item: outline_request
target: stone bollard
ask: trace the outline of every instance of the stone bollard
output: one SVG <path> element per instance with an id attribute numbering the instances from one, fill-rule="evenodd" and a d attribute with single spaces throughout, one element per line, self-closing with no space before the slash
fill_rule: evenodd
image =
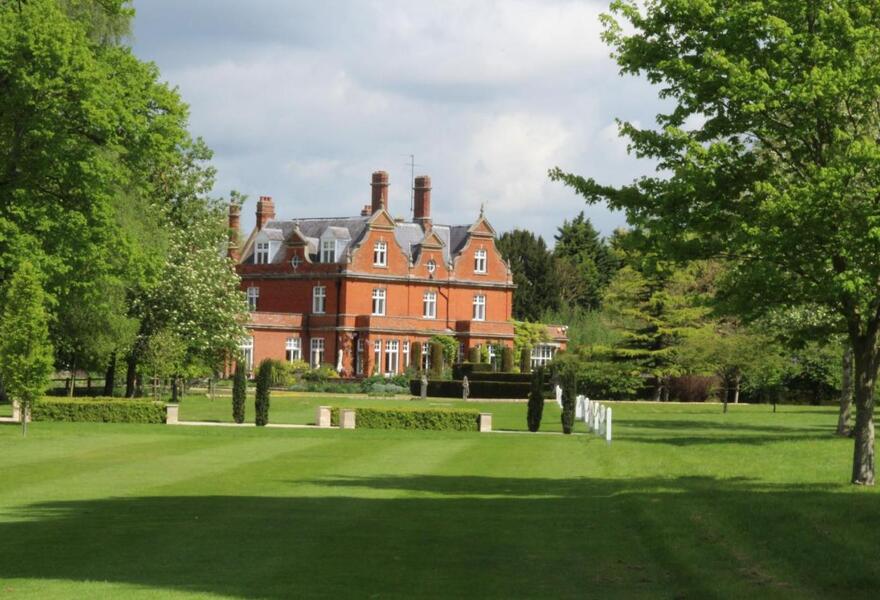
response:
<path id="1" fill-rule="evenodd" d="M 331 428 L 331 408 L 328 406 L 318 406 L 316 414 L 316 425 L 321 428 Z"/>
<path id="2" fill-rule="evenodd" d="M 179 404 L 166 404 L 166 418 L 165 423 L 170 425 L 179 423 Z"/>
<path id="3" fill-rule="evenodd" d="M 462 383 L 462 400 L 467 401 L 469 397 L 469 381 L 467 376 L 464 376 Z"/>
<path id="4" fill-rule="evenodd" d="M 340 409 L 339 424 L 341 429 L 355 429 L 356 425 L 356 413 L 354 409 Z"/>
<path id="5" fill-rule="evenodd" d="M 479 418 L 479 432 L 492 432 L 492 413 L 480 413 Z"/>

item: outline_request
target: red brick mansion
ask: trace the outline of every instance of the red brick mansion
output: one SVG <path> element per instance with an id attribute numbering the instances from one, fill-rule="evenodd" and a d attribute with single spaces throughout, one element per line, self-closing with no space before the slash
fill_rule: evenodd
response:
<path id="1" fill-rule="evenodd" d="M 465 225 L 434 225 L 431 216 L 431 181 L 427 175 L 415 178 L 413 222 L 395 219 L 388 210 L 388 173 L 381 171 L 372 174 L 372 201 L 358 216 L 278 220 L 271 197 L 260 197 L 256 211 L 256 227 L 239 249 L 237 242 L 229 247 L 251 309 L 248 327 L 250 336 L 242 346 L 249 367 L 267 357 L 288 360 L 302 359 L 313 365 L 330 364 L 345 376 L 402 373 L 411 362 L 410 351 L 413 342 L 427 342 L 432 335 L 443 334 L 457 338 L 461 357 L 472 347 L 486 343 L 512 345 L 515 332 L 511 321 L 513 288 L 511 272 L 495 246 L 495 231 L 481 212 L 475 222 Z M 567 342 L 563 328 L 550 328 L 551 342 L 534 350 L 533 362 L 543 362 Z M 229 227 L 237 232 L 241 224 L 238 205 L 230 206 Z"/>

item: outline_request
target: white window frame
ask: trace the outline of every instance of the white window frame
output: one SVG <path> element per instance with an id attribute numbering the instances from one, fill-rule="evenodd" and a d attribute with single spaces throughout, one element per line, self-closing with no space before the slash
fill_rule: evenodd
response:
<path id="1" fill-rule="evenodd" d="M 373 262 L 374 266 L 380 266 L 384 267 L 387 266 L 387 250 L 388 246 L 384 239 L 375 243 L 374 247 Z"/>
<path id="2" fill-rule="evenodd" d="M 423 293 L 423 318 L 428 319 L 436 319 L 437 311 L 437 293 L 434 291 L 428 290 Z"/>
<path id="3" fill-rule="evenodd" d="M 482 294 L 475 294 L 473 302 L 473 321 L 485 321 L 486 315 L 486 296 Z"/>
<path id="4" fill-rule="evenodd" d="M 373 370 L 375 374 L 381 373 L 382 365 L 382 343 L 381 339 L 374 340 L 374 363 Z"/>
<path id="5" fill-rule="evenodd" d="M 430 352 L 429 343 L 427 340 L 422 342 L 422 368 L 426 371 L 430 369 L 431 365 L 431 360 Z"/>
<path id="6" fill-rule="evenodd" d="M 387 340 L 385 346 L 385 364 L 384 362 L 385 369 L 384 371 L 386 375 L 396 375 L 399 370 L 399 340 Z"/>
<path id="7" fill-rule="evenodd" d="M 313 368 L 319 367 L 323 364 L 325 356 L 325 341 L 323 337 L 311 338 L 310 347 L 310 363 Z"/>
<path id="8" fill-rule="evenodd" d="M 336 240 L 323 240 L 321 244 L 321 263 L 332 263 L 336 262 L 336 251 L 337 249 Z"/>
<path id="9" fill-rule="evenodd" d="M 242 358 L 248 372 L 253 371 L 254 357 L 254 339 L 251 335 L 244 338 L 239 346 L 243 356 Z"/>
<path id="10" fill-rule="evenodd" d="M 532 367 L 544 366 L 552 361 L 558 348 L 557 346 L 550 344 L 538 344 L 532 347 L 530 359 Z"/>
<path id="11" fill-rule="evenodd" d="M 288 363 L 292 363 L 296 360 L 302 360 L 302 351 L 301 338 L 297 337 L 289 337 L 285 343 L 285 356 Z"/>
<path id="12" fill-rule="evenodd" d="M 266 241 L 267 242 L 257 242 L 255 246 L 255 264 L 268 264 L 270 261 L 270 254 L 271 246 L 270 242 Z"/>
<path id="13" fill-rule="evenodd" d="M 379 316 L 384 316 L 386 313 L 386 306 L 387 292 L 385 288 L 374 288 L 372 294 L 372 315 Z"/>
<path id="14" fill-rule="evenodd" d="M 403 370 L 404 372 L 409 368 L 410 364 L 410 355 L 411 349 L 410 342 L 407 340 L 403 342 L 402 346 L 403 362 Z"/>
<path id="15" fill-rule="evenodd" d="M 252 286 L 247 288 L 247 298 L 248 308 L 250 312 L 254 312 L 257 310 L 259 295 L 259 287 Z"/>
<path id="16" fill-rule="evenodd" d="M 326 286 L 318 285 L 313 288 L 313 297 L 312 312 L 315 314 L 324 314 L 326 310 Z"/>
<path id="17" fill-rule="evenodd" d="M 487 251 L 484 249 L 479 249 L 475 251 L 474 258 L 474 269 L 475 273 L 487 273 Z"/>

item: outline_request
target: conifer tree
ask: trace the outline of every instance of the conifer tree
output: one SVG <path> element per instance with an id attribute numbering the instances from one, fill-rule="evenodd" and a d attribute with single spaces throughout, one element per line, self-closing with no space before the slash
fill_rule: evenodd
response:
<path id="1" fill-rule="evenodd" d="M 237 361 L 234 374 L 232 396 L 232 406 L 234 422 L 241 424 L 245 419 L 245 412 L 247 388 L 246 367 L 242 360 Z"/>
<path id="2" fill-rule="evenodd" d="M 543 389 L 544 387 L 544 368 L 540 366 L 532 372 L 530 392 L 529 394 L 527 412 L 527 422 L 529 431 L 536 432 L 539 430 L 542 418 L 544 405 Z"/>
<path id="3" fill-rule="evenodd" d="M 259 366 L 256 378 L 255 403 L 255 422 L 257 426 L 264 426 L 268 424 L 269 419 L 270 387 L 272 379 L 273 360 L 267 358 L 262 361 Z"/>

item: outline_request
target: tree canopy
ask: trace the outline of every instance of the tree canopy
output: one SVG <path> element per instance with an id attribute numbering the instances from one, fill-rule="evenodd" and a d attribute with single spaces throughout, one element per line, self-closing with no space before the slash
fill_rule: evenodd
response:
<path id="1" fill-rule="evenodd" d="M 602 200 L 626 213 L 629 221 L 643 229 L 666 254 L 677 258 L 722 257 L 730 263 L 724 292 L 746 317 L 778 308 L 814 304 L 828 309 L 844 321 L 855 364 L 856 427 L 852 482 L 866 484 L 874 483 L 873 425 L 874 387 L 880 361 L 880 214 L 880 61 L 875 60 L 880 38 L 880 0 L 728 2 L 724 0 L 658 0 L 647 3 L 617 0 L 604 18 L 605 35 L 623 74 L 643 75 L 657 87 L 671 109 L 657 116 L 658 128 L 643 128 L 625 121 L 619 124 L 635 155 L 655 160 L 659 172 L 620 189 L 555 169 L 550 175 L 568 184 L 592 202 Z"/>

